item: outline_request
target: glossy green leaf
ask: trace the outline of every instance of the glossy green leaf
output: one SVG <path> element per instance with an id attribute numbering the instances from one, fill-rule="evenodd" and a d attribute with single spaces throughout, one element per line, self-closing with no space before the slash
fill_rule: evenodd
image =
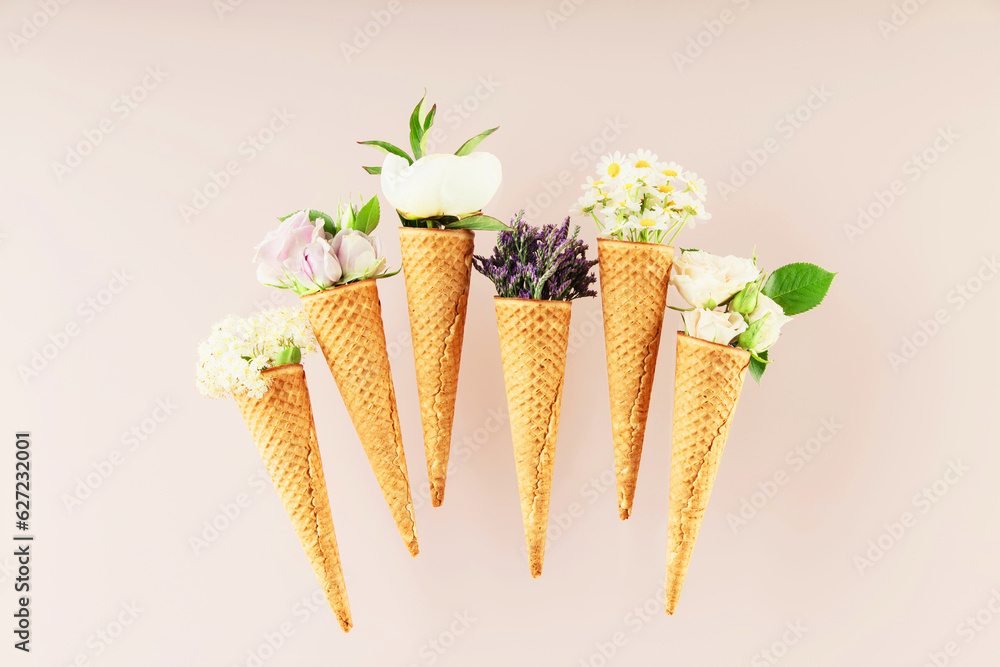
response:
<path id="1" fill-rule="evenodd" d="M 370 234 L 374 231 L 378 224 L 380 219 L 380 207 L 377 195 L 375 195 L 357 212 L 354 223 L 353 228 L 366 234 Z"/>
<path id="2" fill-rule="evenodd" d="M 836 274 L 810 263 L 793 263 L 781 267 L 773 272 L 764 286 L 762 293 L 771 298 L 782 307 L 785 315 L 792 316 L 805 312 L 819 305 L 825 297 Z"/>
<path id="3" fill-rule="evenodd" d="M 499 128 L 500 126 L 487 130 L 477 135 L 464 143 L 454 154 L 458 156 L 464 156 L 470 153 L 487 137 Z"/>
<path id="4" fill-rule="evenodd" d="M 356 142 L 362 145 L 367 145 L 375 147 L 385 153 L 390 153 L 406 159 L 409 165 L 413 163 L 413 159 L 406 152 L 390 143 L 375 140 L 374 140 Z"/>
<path id="5" fill-rule="evenodd" d="M 482 215 L 474 215 L 451 222 L 444 225 L 445 229 L 459 229 L 482 230 L 505 231 L 510 231 L 511 227 L 499 220 L 490 216 Z"/>

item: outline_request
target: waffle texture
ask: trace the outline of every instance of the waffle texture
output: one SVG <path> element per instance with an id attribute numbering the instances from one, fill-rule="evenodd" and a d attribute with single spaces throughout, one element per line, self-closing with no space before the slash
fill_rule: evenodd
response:
<path id="1" fill-rule="evenodd" d="M 676 608 L 697 536 L 707 505 L 750 360 L 749 351 L 713 343 L 678 333 L 669 504 L 669 520 L 665 607 L 668 614 L 673 614 Z"/>
<path id="2" fill-rule="evenodd" d="M 602 239 L 598 239 L 601 292 L 605 337 L 619 514 L 621 519 L 628 519 L 632 511 L 663 321 L 669 277 L 673 258 L 673 248 L 667 245 Z"/>
<path id="3" fill-rule="evenodd" d="M 291 364 L 262 371 L 271 381 L 265 396 L 259 399 L 244 395 L 235 398 L 281 500 L 332 609 L 343 631 L 348 632 L 353 624 L 332 519 L 304 371 L 301 365 Z"/>
<path id="4" fill-rule="evenodd" d="M 475 235 L 470 230 L 445 230 L 400 227 L 399 232 L 424 441 L 432 506 L 443 504 L 467 307 Z"/>
<path id="5" fill-rule="evenodd" d="M 365 280 L 301 297 L 304 309 L 339 389 L 362 445 L 402 538 L 412 556 L 416 556 L 419 550 L 415 528 L 415 519 L 394 391 L 387 352 L 379 299 L 375 280 Z"/>
<path id="6" fill-rule="evenodd" d="M 571 310 L 571 302 L 495 298 L 495 303 L 503 368 L 507 394 L 523 522 L 531 575 L 537 579 L 542 570 L 560 410 L 563 389 Z"/>

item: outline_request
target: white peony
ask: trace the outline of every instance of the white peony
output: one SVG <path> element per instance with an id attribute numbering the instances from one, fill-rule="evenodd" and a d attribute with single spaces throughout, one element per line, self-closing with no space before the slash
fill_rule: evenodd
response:
<path id="1" fill-rule="evenodd" d="M 468 155 L 433 154 L 422 157 L 409 166 L 405 159 L 393 154 L 386 155 L 381 172 L 381 184 L 383 193 L 392 206 L 406 219 L 423 219 L 444 216 L 464 217 L 480 211 L 494 197 L 500 186 L 502 178 L 501 164 L 497 156 L 484 152 L 474 152 Z"/>

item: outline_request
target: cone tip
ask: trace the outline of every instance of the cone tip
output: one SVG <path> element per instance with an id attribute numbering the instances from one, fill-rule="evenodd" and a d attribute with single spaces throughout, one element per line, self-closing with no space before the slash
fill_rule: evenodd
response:
<path id="1" fill-rule="evenodd" d="M 621 520 L 626 520 L 630 518 L 630 508 L 619 507 L 619 515 Z"/>
<path id="2" fill-rule="evenodd" d="M 341 628 L 344 633 L 348 633 L 353 627 L 353 623 L 351 618 L 348 614 L 348 616 L 338 616 L 338 621 Z"/>
<path id="3" fill-rule="evenodd" d="M 536 579 L 540 577 L 542 572 L 542 562 L 532 561 L 530 564 L 530 570 L 532 578 Z"/>
<path id="4" fill-rule="evenodd" d="M 406 545 L 411 556 L 411 557 L 415 558 L 419 553 L 419 546 L 416 537 Z"/>
<path id="5" fill-rule="evenodd" d="M 443 504 L 444 492 L 444 486 L 443 482 L 438 483 L 435 479 L 430 482 L 430 491 L 432 507 L 439 507 Z"/>

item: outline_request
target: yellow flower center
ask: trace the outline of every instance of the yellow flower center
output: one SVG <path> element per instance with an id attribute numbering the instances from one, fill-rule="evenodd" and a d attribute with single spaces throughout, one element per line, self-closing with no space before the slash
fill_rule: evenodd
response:
<path id="1" fill-rule="evenodd" d="M 631 183 L 626 183 L 623 187 L 627 190 L 632 189 L 630 188 L 634 185 Z"/>
<path id="2" fill-rule="evenodd" d="M 639 168 L 646 168 L 650 167 L 650 165 L 646 160 L 640 159 L 634 165 L 634 167 Z"/>
<path id="3" fill-rule="evenodd" d="M 597 181 L 593 181 L 592 185 L 595 187 L 598 187 L 604 184 L 604 181 L 602 180 L 595 180 Z"/>
<path id="4" fill-rule="evenodd" d="M 664 194 L 667 194 L 675 190 L 674 189 L 673 187 L 669 185 L 661 185 L 663 186 L 658 186 L 658 191 Z"/>
<path id="5" fill-rule="evenodd" d="M 621 169 L 619 164 L 613 162 L 608 165 L 607 170 L 608 175 L 612 177 L 612 178 L 617 177 Z"/>
<path id="6" fill-rule="evenodd" d="M 668 169 L 662 171 L 662 174 L 669 177 L 675 177 L 678 175 L 676 171 Z"/>
<path id="7" fill-rule="evenodd" d="M 649 227 L 656 225 L 656 221 L 652 219 L 648 218 L 645 218 L 639 221 L 640 226 Z"/>
<path id="8" fill-rule="evenodd" d="M 689 180 L 688 183 L 689 187 L 693 190 L 696 191 L 698 190 L 697 186 L 695 182 Z"/>

